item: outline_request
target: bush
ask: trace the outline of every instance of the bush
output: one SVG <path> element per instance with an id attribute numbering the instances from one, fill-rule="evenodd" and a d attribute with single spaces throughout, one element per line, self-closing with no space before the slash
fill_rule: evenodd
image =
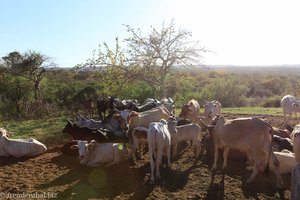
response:
<path id="1" fill-rule="evenodd" d="M 262 106 L 265 107 L 280 107 L 280 102 L 282 97 L 280 96 L 273 96 L 268 98 L 267 98 L 263 104 Z"/>

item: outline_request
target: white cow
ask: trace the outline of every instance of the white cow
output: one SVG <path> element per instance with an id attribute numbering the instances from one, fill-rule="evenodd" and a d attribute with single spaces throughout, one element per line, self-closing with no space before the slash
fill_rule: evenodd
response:
<path id="1" fill-rule="evenodd" d="M 222 168 L 224 170 L 227 166 L 227 159 L 230 148 L 239 150 L 246 153 L 254 162 L 254 168 L 252 173 L 246 182 L 252 182 L 258 173 L 264 170 L 269 162 L 272 166 L 276 175 L 277 187 L 282 187 L 282 181 L 279 169 L 279 162 L 275 156 L 271 146 L 273 133 L 273 129 L 271 125 L 265 121 L 258 118 L 240 118 L 229 120 L 222 116 L 218 116 L 213 119 L 212 124 L 216 124 L 213 130 L 214 154 L 214 162 L 211 170 L 216 170 L 217 166 L 218 154 L 218 148 L 224 148 L 223 158 L 224 160 Z"/>
<path id="2" fill-rule="evenodd" d="M 296 100 L 295 96 L 287 95 L 281 99 L 280 103 L 283 110 L 284 118 L 284 123 L 285 123 L 289 124 L 293 113 L 295 113 L 295 117 L 297 118 L 297 112 L 300 112 L 300 101 Z M 288 116 L 288 117 L 286 116 L 287 114 Z"/>
<path id="3" fill-rule="evenodd" d="M 206 103 L 204 105 L 204 115 L 206 122 L 210 122 L 216 115 L 220 115 L 221 113 L 221 103 L 218 101 L 215 100 L 211 101 L 205 101 Z"/>
<path id="4" fill-rule="evenodd" d="M 293 169 L 296 165 L 295 154 L 285 149 L 280 152 L 274 152 L 275 155 L 278 160 L 279 160 L 280 164 L 280 173 L 283 174 L 291 174 Z M 269 165 L 271 171 L 274 172 L 272 165 Z"/>
<path id="5" fill-rule="evenodd" d="M 162 99 L 161 103 L 163 104 L 165 108 L 169 111 L 169 113 L 173 115 L 175 114 L 175 109 L 173 108 L 175 108 L 173 99 L 169 97 L 170 98 L 166 98 Z"/>
<path id="6" fill-rule="evenodd" d="M 132 153 L 133 161 L 136 162 L 136 152 L 138 148 L 140 155 L 141 159 L 142 157 L 142 146 L 143 144 L 147 144 L 147 133 L 148 129 L 144 127 L 135 127 L 132 132 Z"/>
<path id="7" fill-rule="evenodd" d="M 128 157 L 129 152 L 127 148 L 122 145 L 124 144 L 116 143 L 98 143 L 94 140 L 93 140 L 89 143 L 86 142 L 88 141 L 78 141 L 78 144 L 72 146 L 72 150 L 78 148 L 79 152 L 80 164 L 85 165 L 92 167 L 97 166 L 104 164 L 106 168 L 107 167 L 118 163 Z"/>
<path id="8" fill-rule="evenodd" d="M 24 157 L 30 157 L 39 155 L 45 152 L 47 149 L 45 145 L 35 139 L 32 138 L 27 140 L 23 139 L 11 139 L 7 137 L 7 132 L 4 128 L 0 128 L 0 156 L 13 156 L 17 158 Z"/>
<path id="9" fill-rule="evenodd" d="M 300 162 L 300 124 L 299 124 L 295 126 L 290 136 L 291 136 L 291 138 L 293 142 L 293 148 L 295 155 L 296 162 Z"/>
<path id="10" fill-rule="evenodd" d="M 149 152 L 150 161 L 151 169 L 151 175 L 150 184 L 154 184 L 154 166 L 156 163 L 156 179 L 160 179 L 161 178 L 160 173 L 160 169 L 159 169 L 162 161 L 162 157 L 166 155 L 167 157 L 168 163 L 168 167 L 172 166 L 171 165 L 170 155 L 171 143 L 171 136 L 169 130 L 169 128 L 173 131 L 176 126 L 176 122 L 175 118 L 170 118 L 167 123 L 163 118 L 160 122 L 153 122 L 149 124 L 148 132 L 147 133 L 147 137 Z M 153 155 L 155 155 L 156 159 L 154 161 Z"/>
<path id="11" fill-rule="evenodd" d="M 178 143 L 181 142 L 185 141 L 186 142 L 192 142 L 192 145 L 194 145 L 196 149 L 195 153 L 195 157 L 198 158 L 201 150 L 201 139 L 202 135 L 201 132 L 201 128 L 199 125 L 192 123 L 190 124 L 188 124 L 180 126 L 176 126 L 175 132 L 170 134 L 172 135 L 172 144 L 173 152 L 173 156 L 176 156 L 177 154 Z"/>

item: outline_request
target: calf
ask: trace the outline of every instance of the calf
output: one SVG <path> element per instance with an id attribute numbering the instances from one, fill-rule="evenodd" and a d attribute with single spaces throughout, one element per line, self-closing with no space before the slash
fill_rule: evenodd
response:
<path id="1" fill-rule="evenodd" d="M 133 161 L 136 162 L 136 152 L 138 148 L 140 155 L 141 159 L 142 157 L 142 144 L 147 144 L 147 133 L 148 129 L 144 127 L 135 127 L 132 132 L 131 136 L 132 138 L 128 140 L 131 141 L 132 141 L 132 153 Z"/>
<path id="2" fill-rule="evenodd" d="M 230 147 L 231 148 L 237 149 L 243 152 L 246 152 L 249 158 L 254 161 L 254 168 L 252 173 L 246 182 L 252 182 L 256 176 L 258 172 L 263 171 L 266 167 L 270 159 L 270 163 L 272 166 L 276 175 L 277 187 L 282 187 L 282 181 L 281 176 L 279 170 L 279 162 L 276 158 L 272 149 L 273 128 L 270 124 L 263 120 L 256 118 L 240 118 L 229 120 L 222 116 L 218 116 L 213 119 L 212 123 L 216 124 L 213 130 L 214 150 L 214 162 L 211 170 L 216 170 L 217 166 L 218 154 L 218 148 L 224 148 L 223 158 L 224 158 L 222 169 L 225 169 L 227 166 L 227 158 Z"/>
<path id="3" fill-rule="evenodd" d="M 176 126 L 176 120 L 172 118 L 167 122 L 163 119 L 159 122 L 153 122 L 149 124 L 148 132 L 147 133 L 147 137 L 149 152 L 150 161 L 151 169 L 151 175 L 150 184 L 154 184 L 154 166 L 156 163 L 156 179 L 160 179 L 161 178 L 160 173 L 160 165 L 162 161 L 162 157 L 166 154 L 168 162 L 168 167 L 172 166 L 171 165 L 170 155 L 171 143 L 171 138 L 170 134 L 169 129 L 173 130 Z M 155 153 L 156 159 L 154 160 L 153 156 Z"/>
<path id="4" fill-rule="evenodd" d="M 0 128 L 0 156 L 13 156 L 17 158 L 24 157 L 30 157 L 39 155 L 45 152 L 47 149 L 45 145 L 35 139 L 32 138 L 27 140 L 23 139 L 11 139 L 6 136 L 7 132 L 4 128 Z"/>
<path id="5" fill-rule="evenodd" d="M 132 129 L 139 126 L 148 128 L 150 122 L 156 122 L 163 118 L 164 119 L 168 119 L 170 115 L 168 111 L 164 107 L 160 107 L 151 110 L 139 113 L 134 111 L 130 112 L 128 119 L 129 129 L 132 130 L 134 130 Z"/>
<path id="6" fill-rule="evenodd" d="M 291 138 L 293 142 L 293 148 L 295 155 L 296 162 L 300 162 L 300 124 L 299 124 L 295 126 L 291 134 Z"/>
<path id="7" fill-rule="evenodd" d="M 104 164 L 106 168 L 107 167 L 118 163 L 128 157 L 128 150 L 123 144 L 117 143 L 98 143 L 94 140 L 92 140 L 89 144 L 85 141 L 78 141 L 78 144 L 73 146 L 72 148 L 78 148 L 79 152 L 79 158 L 81 159 L 80 164 L 85 165 L 92 167 L 97 166 Z"/>
<path id="8" fill-rule="evenodd" d="M 171 133 L 172 135 L 172 140 L 173 156 L 175 156 L 177 155 L 177 151 L 178 143 L 181 142 L 185 141 L 187 142 L 192 141 L 192 145 L 194 145 L 196 149 L 195 153 L 195 157 L 198 158 L 201 150 L 201 139 L 202 135 L 201 132 L 201 128 L 199 125 L 195 124 L 191 123 L 193 124 L 188 124 L 180 126 L 176 126 L 176 127 L 173 133 Z"/>

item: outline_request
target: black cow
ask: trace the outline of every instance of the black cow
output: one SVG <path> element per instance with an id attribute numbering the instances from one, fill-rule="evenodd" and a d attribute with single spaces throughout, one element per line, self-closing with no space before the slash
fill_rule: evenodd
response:
<path id="1" fill-rule="evenodd" d="M 106 129 L 93 129 L 86 127 L 80 127 L 68 120 L 68 122 L 64 129 L 63 128 L 63 133 L 65 133 L 70 134 L 73 138 L 75 140 L 86 140 L 88 141 L 95 140 L 99 143 L 114 142 L 126 142 L 129 140 L 124 136 L 118 136 L 113 133 L 113 132 Z"/>

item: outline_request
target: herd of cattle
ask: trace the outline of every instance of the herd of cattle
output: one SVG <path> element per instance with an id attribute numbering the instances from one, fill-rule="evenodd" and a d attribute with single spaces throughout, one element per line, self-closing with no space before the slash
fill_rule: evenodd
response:
<path id="1" fill-rule="evenodd" d="M 290 95 L 282 97 L 281 106 L 283 110 L 285 129 L 274 128 L 267 120 L 255 117 L 247 118 L 226 119 L 221 113 L 221 103 L 217 101 L 206 101 L 204 105 L 204 114 L 200 116 L 200 105 L 194 98 L 182 106 L 180 114 L 175 116 L 174 102 L 170 97 L 161 101 L 153 99 L 147 99 L 143 105 L 138 105 L 136 101 L 130 100 L 121 101 L 113 98 L 97 101 L 97 107 L 100 120 L 78 117 L 73 123 L 69 120 L 63 131 L 73 137 L 74 141 L 64 146 L 62 152 L 69 154 L 79 154 L 80 164 L 91 166 L 118 164 L 121 160 L 132 158 L 133 162 L 137 162 L 137 154 L 140 159 L 143 155 L 144 146 L 148 147 L 151 172 L 150 184 L 154 184 L 156 179 L 160 179 L 160 168 L 163 156 L 167 157 L 167 166 L 171 167 L 171 159 L 177 155 L 178 144 L 185 142 L 195 147 L 195 157 L 198 158 L 205 140 L 206 154 L 213 152 L 214 161 L 211 170 L 217 170 L 217 162 L 219 155 L 219 149 L 223 150 L 223 160 L 222 171 L 227 167 L 227 158 L 245 160 L 247 164 L 246 169 L 253 171 L 247 182 L 252 182 L 258 173 L 263 171 L 267 168 L 276 175 L 276 184 L 279 189 L 282 185 L 281 174 L 287 174 L 293 171 L 300 160 L 300 123 L 291 129 L 290 122 L 291 115 L 300 111 L 300 102 Z M 47 150 L 45 145 L 34 139 L 8 139 L 9 133 L 4 128 L 0 128 L 0 156 L 10 156 L 18 157 L 39 155 Z"/>

